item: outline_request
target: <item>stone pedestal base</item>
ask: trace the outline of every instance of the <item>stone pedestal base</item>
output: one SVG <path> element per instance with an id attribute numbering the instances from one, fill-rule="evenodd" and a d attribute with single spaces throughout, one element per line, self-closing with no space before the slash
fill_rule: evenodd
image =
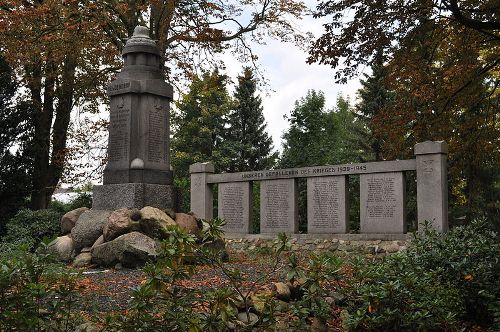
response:
<path id="1" fill-rule="evenodd" d="M 93 186 L 93 203 L 92 208 L 102 210 L 114 210 L 120 208 L 142 208 L 146 206 L 150 206 L 162 209 L 171 208 L 175 208 L 175 191 L 173 185 L 147 184 L 143 183 L 125 183 L 121 184 L 112 184 Z"/>

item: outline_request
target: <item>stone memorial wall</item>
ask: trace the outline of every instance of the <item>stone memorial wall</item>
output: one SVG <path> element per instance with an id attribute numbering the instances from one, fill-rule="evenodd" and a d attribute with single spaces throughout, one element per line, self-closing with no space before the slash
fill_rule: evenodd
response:
<path id="1" fill-rule="evenodd" d="M 417 172 L 417 217 L 419 225 L 426 220 L 430 221 L 438 231 L 446 231 L 448 226 L 446 163 L 447 145 L 443 142 L 432 142 L 428 141 L 415 145 L 416 159 L 308 167 L 235 173 L 214 174 L 213 163 L 200 163 L 191 165 L 191 210 L 201 218 L 208 219 L 213 218 L 213 209 L 212 186 L 219 185 L 219 217 L 226 218 L 228 222 L 226 232 L 231 234 L 243 229 L 245 234 L 250 232 L 251 194 L 246 198 L 243 194 L 251 190 L 235 188 L 250 188 L 252 181 L 260 181 L 260 232 L 263 236 L 281 233 L 298 233 L 298 211 L 297 204 L 298 196 L 296 178 L 307 178 L 307 232 L 312 235 L 323 236 L 330 234 L 349 235 L 349 195 L 348 184 L 350 175 L 360 175 L 360 234 L 371 239 L 381 238 L 393 238 L 399 234 L 404 235 L 407 231 L 405 172 Z"/>

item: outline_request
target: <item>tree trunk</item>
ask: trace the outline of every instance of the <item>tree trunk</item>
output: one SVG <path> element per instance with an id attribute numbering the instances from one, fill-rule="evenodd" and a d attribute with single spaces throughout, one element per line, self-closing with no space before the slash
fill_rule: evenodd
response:
<path id="1" fill-rule="evenodd" d="M 61 177 L 64 167 L 67 152 L 66 145 L 73 99 L 76 62 L 76 54 L 68 54 L 65 59 L 60 80 L 60 84 L 57 90 L 57 105 L 55 119 L 53 127 L 55 93 L 55 81 L 56 65 L 48 60 L 46 66 L 43 106 L 40 96 L 41 92 L 41 84 L 34 84 L 31 90 L 33 102 L 39 105 L 35 121 L 34 156 L 33 187 L 31 195 L 31 208 L 35 210 L 48 208 L 52 195 Z M 35 70 L 33 77 L 37 76 Z M 52 145 L 51 142 L 51 130 L 52 132 Z"/>
<path id="2" fill-rule="evenodd" d="M 58 103 L 56 111 L 56 116 L 53 127 L 52 142 L 52 148 L 51 162 L 49 167 L 47 181 L 48 185 L 47 187 L 51 197 L 63 173 L 64 167 L 66 164 L 67 150 L 66 146 L 67 142 L 67 134 L 71 117 L 71 112 L 73 104 L 73 99 L 75 80 L 76 58 L 75 54 L 67 54 L 63 68 L 62 83 L 58 97 Z"/>
<path id="3" fill-rule="evenodd" d="M 44 90 L 43 103 L 41 98 L 42 92 L 42 65 L 40 61 L 35 61 L 33 68 L 30 68 L 29 87 L 31 94 L 32 102 L 35 108 L 35 127 L 33 144 L 34 158 L 31 200 L 31 208 L 35 210 L 46 208 L 49 202 L 47 198 L 46 181 L 49 163 L 50 139 L 50 131 L 53 115 L 54 87 L 54 78 L 53 71 L 54 65 L 50 60 L 46 63 L 44 76 L 46 77 Z"/>

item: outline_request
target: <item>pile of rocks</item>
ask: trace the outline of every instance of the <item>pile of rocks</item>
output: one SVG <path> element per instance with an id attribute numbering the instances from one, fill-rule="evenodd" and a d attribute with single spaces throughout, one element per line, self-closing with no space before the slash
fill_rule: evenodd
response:
<path id="1" fill-rule="evenodd" d="M 123 208 L 113 211 L 80 208 L 67 213 L 62 217 L 61 224 L 62 235 L 49 244 L 48 249 L 57 255 L 63 262 L 71 262 L 77 267 L 93 264 L 106 267 L 120 266 L 132 268 L 140 266 L 156 257 L 160 240 L 167 238 L 169 226 L 178 225 L 187 232 L 201 238 L 202 222 L 192 214 L 178 213 L 171 211 L 164 211 L 157 208 L 147 206 L 140 210 Z"/>

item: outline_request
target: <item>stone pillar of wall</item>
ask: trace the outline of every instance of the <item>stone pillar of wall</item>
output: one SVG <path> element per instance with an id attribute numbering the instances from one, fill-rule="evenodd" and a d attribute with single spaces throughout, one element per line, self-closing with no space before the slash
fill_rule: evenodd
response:
<path id="1" fill-rule="evenodd" d="M 447 173 L 447 159 L 448 147 L 446 143 L 441 141 L 437 142 L 431 141 L 426 141 L 415 145 L 414 152 L 416 156 L 417 186 L 417 209 L 419 228 L 425 221 L 429 221 L 436 230 L 440 232 L 446 232 L 448 229 L 448 196 Z"/>
<path id="2" fill-rule="evenodd" d="M 204 163 L 197 163 L 190 165 L 191 183 L 191 187 L 190 203 L 191 211 L 195 213 L 197 217 L 208 220 L 213 218 L 213 195 L 212 186 L 207 181 L 208 174 L 214 174 L 214 164 L 210 162 Z"/>

